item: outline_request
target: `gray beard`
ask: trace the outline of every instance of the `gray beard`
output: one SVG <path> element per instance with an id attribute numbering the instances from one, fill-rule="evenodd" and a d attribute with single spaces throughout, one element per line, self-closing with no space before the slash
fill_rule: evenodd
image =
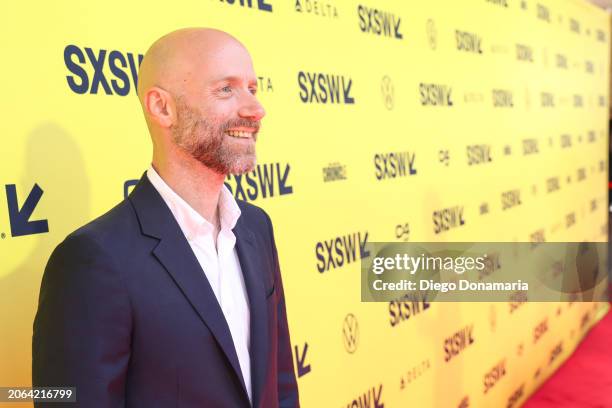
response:
<path id="1" fill-rule="evenodd" d="M 240 120 L 227 122 L 219 126 L 215 126 L 200 116 L 197 111 L 189 106 L 180 97 L 176 99 L 177 113 L 177 124 L 171 128 L 172 137 L 175 144 L 207 167 L 220 174 L 241 174 L 254 170 L 256 163 L 255 145 L 241 146 L 237 145 L 233 148 L 230 137 L 225 134 L 226 129 L 239 126 L 259 127 L 258 123 L 254 125 L 251 121 Z M 255 141 L 258 133 L 254 133 Z"/>

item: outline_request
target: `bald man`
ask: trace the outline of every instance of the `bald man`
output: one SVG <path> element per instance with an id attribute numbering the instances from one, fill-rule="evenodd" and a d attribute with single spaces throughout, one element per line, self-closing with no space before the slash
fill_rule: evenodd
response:
<path id="1" fill-rule="evenodd" d="M 223 182 L 228 174 L 241 174 L 253 170 L 256 161 L 255 146 L 264 110 L 256 98 L 257 81 L 249 53 L 241 43 L 227 33 L 210 29 L 182 29 L 157 40 L 146 53 L 139 70 L 138 94 L 153 144 L 152 163 L 128 197 L 104 215 L 73 232 L 54 250 L 44 271 L 33 335 L 33 386 L 76 387 L 76 403 L 50 403 L 51 407 L 206 407 L 217 408 L 258 407 L 299 407 L 298 388 L 295 378 L 282 281 L 271 220 L 261 208 L 234 198 Z"/>

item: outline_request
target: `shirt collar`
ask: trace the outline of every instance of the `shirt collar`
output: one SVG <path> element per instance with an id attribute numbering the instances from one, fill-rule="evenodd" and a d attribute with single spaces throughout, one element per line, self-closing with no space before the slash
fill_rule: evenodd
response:
<path id="1" fill-rule="evenodd" d="M 151 165 L 147 171 L 147 177 L 169 208 L 186 238 L 190 241 L 201 235 L 205 235 L 212 234 L 214 226 L 197 212 L 166 183 Z M 220 218 L 221 230 L 230 230 L 234 228 L 241 213 L 240 209 L 233 196 L 226 186 L 222 184 L 218 205 L 218 209 Z"/>

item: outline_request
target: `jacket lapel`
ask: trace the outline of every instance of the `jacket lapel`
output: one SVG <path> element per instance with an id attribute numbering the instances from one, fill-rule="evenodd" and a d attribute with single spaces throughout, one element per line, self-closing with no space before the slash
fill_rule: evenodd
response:
<path id="1" fill-rule="evenodd" d="M 267 327 L 268 319 L 264 285 L 260 260 L 265 251 L 257 247 L 257 243 L 252 232 L 246 225 L 242 214 L 233 230 L 236 236 L 236 247 L 249 299 L 250 317 L 250 352 L 253 406 L 258 407 L 266 377 L 267 371 L 269 339 Z"/>
<path id="2" fill-rule="evenodd" d="M 159 239 L 159 244 L 153 249 L 153 254 L 166 269 L 195 310 L 198 315 L 214 336 L 240 380 L 246 397 L 246 388 L 229 328 L 225 318 L 212 289 L 193 252 L 174 217 L 157 191 L 150 182 L 145 172 L 129 197 L 137 214 L 143 234 Z M 254 284 L 252 278 L 246 279 L 245 273 L 245 282 L 247 289 Z M 257 296 L 256 289 L 252 296 Z M 244 255 L 240 260 L 243 264 Z M 259 313 L 252 317 L 252 321 Z"/>

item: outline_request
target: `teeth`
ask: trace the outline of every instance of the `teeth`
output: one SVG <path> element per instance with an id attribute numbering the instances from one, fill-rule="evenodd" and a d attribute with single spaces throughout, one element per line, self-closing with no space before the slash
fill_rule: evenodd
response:
<path id="1" fill-rule="evenodd" d="M 245 138 L 251 138 L 253 133 L 249 132 L 231 130 L 226 132 L 229 135 L 234 137 Z"/>

